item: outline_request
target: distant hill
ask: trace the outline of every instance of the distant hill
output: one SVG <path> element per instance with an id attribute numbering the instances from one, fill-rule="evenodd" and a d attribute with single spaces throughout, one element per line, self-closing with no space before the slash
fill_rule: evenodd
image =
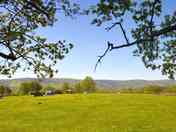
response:
<path id="1" fill-rule="evenodd" d="M 151 80 L 153 81 L 145 80 L 95 80 L 97 85 L 97 87 L 106 89 L 110 89 L 127 88 L 135 88 L 142 87 L 148 85 L 153 85 L 166 86 L 175 84 L 176 86 L 176 81 L 174 80 Z M 63 78 L 57 79 L 59 78 L 54 78 L 52 79 L 44 79 L 40 80 L 42 84 L 46 85 L 48 84 L 52 84 L 59 85 L 65 82 L 72 84 L 79 82 L 81 80 L 75 79 L 71 79 Z M 35 78 L 22 78 L 18 79 L 10 79 L 0 80 L 0 83 L 12 87 L 17 84 L 18 84 L 22 82 L 36 80 Z"/>

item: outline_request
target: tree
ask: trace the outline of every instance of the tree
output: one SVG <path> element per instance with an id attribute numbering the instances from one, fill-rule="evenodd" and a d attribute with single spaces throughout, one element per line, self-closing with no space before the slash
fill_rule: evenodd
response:
<path id="1" fill-rule="evenodd" d="M 75 92 L 80 93 L 84 92 L 84 90 L 81 86 L 81 83 L 79 82 L 77 83 L 75 83 L 74 86 Z"/>
<path id="2" fill-rule="evenodd" d="M 70 89 L 71 91 L 71 88 L 69 84 L 70 83 L 64 82 L 62 85 L 62 90 L 64 93 L 68 93 L 69 91 Z"/>
<path id="3" fill-rule="evenodd" d="M 53 86 L 49 84 L 50 85 L 48 85 L 42 89 L 42 92 L 46 94 L 54 94 L 56 90 Z"/>
<path id="4" fill-rule="evenodd" d="M 176 86 L 174 85 L 170 85 L 172 86 L 168 86 L 165 90 L 164 88 L 164 93 L 176 93 Z"/>
<path id="5" fill-rule="evenodd" d="M 84 80 L 82 80 L 80 84 L 82 89 L 86 92 L 91 93 L 95 91 L 96 89 L 96 84 L 92 78 L 88 76 L 87 77 L 86 76 Z"/>
<path id="6" fill-rule="evenodd" d="M 32 89 L 32 87 L 31 82 L 24 82 L 22 83 L 21 83 L 17 91 L 19 95 L 29 95 L 31 93 Z"/>
<path id="7" fill-rule="evenodd" d="M 58 60 L 63 59 L 73 46 L 71 43 L 67 45 L 65 41 L 52 42 L 48 42 L 46 38 L 33 34 L 37 29 L 41 27 L 53 26 L 56 20 L 56 12 L 63 12 L 67 16 L 71 16 L 79 12 L 79 5 L 74 3 L 72 4 L 67 0 L 46 0 L 48 1 L 40 0 L 1 0 L 0 3 L 0 35 L 1 33 L 0 42 L 1 49 L 0 54 L 1 60 L 5 62 L 0 64 L 0 73 L 2 74 L 12 76 L 20 67 L 24 70 L 33 70 L 35 74 L 40 77 L 44 77 L 48 74 L 50 78 L 57 71 L 54 67 Z M 167 76 L 173 79 L 176 71 L 176 67 L 175 63 L 176 59 L 176 50 L 175 46 L 176 40 L 176 11 L 170 13 L 162 17 L 162 8 L 163 4 L 161 0 L 99 0 L 98 4 L 91 6 L 90 9 L 84 11 L 82 14 L 92 14 L 96 17 L 91 23 L 100 26 L 105 22 L 111 25 L 106 28 L 107 32 L 118 26 L 122 33 L 125 43 L 123 44 L 107 42 L 108 46 L 103 55 L 99 56 L 96 66 L 100 63 L 105 55 L 112 50 L 135 46 L 136 48 L 133 53 L 134 56 L 140 56 L 146 68 L 150 68 L 153 70 L 157 69 L 161 70 L 162 74 Z M 125 20 L 126 20 L 134 26 L 128 28 L 129 32 L 127 32 L 124 26 Z"/>
<path id="8" fill-rule="evenodd" d="M 99 58 L 97 62 L 96 67 L 102 60 L 105 55 L 112 50 L 135 46 L 136 48 L 133 53 L 134 56 L 140 56 L 146 68 L 150 68 L 153 70 L 157 69 L 161 70 L 162 74 L 167 76 L 173 80 L 176 69 L 176 63 L 175 65 L 176 57 L 176 50 L 175 46 L 176 40 L 176 11 L 171 12 L 170 14 L 166 14 L 162 18 L 164 10 L 162 12 L 163 1 L 159 0 L 104 0 L 100 0 L 96 5 L 91 7 L 87 12 L 92 13 L 97 16 L 92 22 L 92 24 L 95 24 L 100 27 L 103 23 L 110 24 L 111 22 L 111 26 L 107 27 L 106 30 L 109 31 L 118 26 L 121 31 L 124 38 L 125 43 L 123 44 L 107 42 L 108 46 L 104 53 Z M 124 24 L 125 22 L 134 23 L 132 27 L 128 27 L 129 32 L 125 29 Z"/>
<path id="9" fill-rule="evenodd" d="M 4 96 L 5 88 L 3 85 L 0 85 L 0 97 Z"/>
<path id="10" fill-rule="evenodd" d="M 31 89 L 31 94 L 35 96 L 39 96 L 43 94 L 41 93 L 42 87 L 42 85 L 37 81 L 32 81 L 31 83 L 30 81 Z"/>
<path id="11" fill-rule="evenodd" d="M 150 86 L 146 86 L 143 88 L 144 92 L 144 93 L 149 94 L 158 94 L 162 92 L 164 88 L 160 86 L 154 85 L 148 85 Z"/>
<path id="12" fill-rule="evenodd" d="M 64 12 L 65 16 L 71 16 L 76 13 L 79 8 L 77 4 L 72 4 L 67 0 L 46 0 L 48 1 L 40 0 L 1 0 L 0 3 L 0 45 L 1 49 L 0 54 L 0 58 L 2 63 L 0 65 L 0 74 L 7 75 L 10 77 L 20 68 L 24 70 L 33 70 L 35 74 L 39 77 L 45 77 L 47 76 L 52 77 L 57 70 L 52 67 L 58 62 L 56 61 L 63 59 L 65 56 L 73 46 L 72 44 L 66 44 L 66 41 L 50 42 L 45 38 L 36 34 L 35 31 L 41 27 L 53 26 L 56 21 L 56 11 L 60 12 Z"/>
<path id="13" fill-rule="evenodd" d="M 2 85 L 0 85 L 0 97 L 5 96 L 6 96 L 10 95 L 12 91 L 9 87 Z"/>
<path id="14" fill-rule="evenodd" d="M 38 95 L 42 95 L 42 85 L 37 81 L 27 81 L 29 82 L 24 82 L 20 84 L 19 88 L 17 90 L 17 94 L 22 95 L 30 95 L 31 94 L 37 96 Z"/>

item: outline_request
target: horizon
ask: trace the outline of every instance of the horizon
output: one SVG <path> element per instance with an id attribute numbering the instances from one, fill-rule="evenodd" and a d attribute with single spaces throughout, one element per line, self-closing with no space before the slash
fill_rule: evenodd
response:
<path id="1" fill-rule="evenodd" d="M 28 79 L 40 79 L 38 80 L 42 79 L 40 80 L 45 79 L 43 80 L 48 79 L 52 79 L 50 80 L 55 79 L 65 79 L 68 80 L 66 79 L 70 80 L 68 79 L 73 80 L 82 80 L 85 78 L 72 78 L 68 77 L 58 78 L 55 77 L 51 78 L 44 78 L 30 77 L 18 77 L 20 78 L 17 77 L 15 78 L 5 78 L 1 79 L 0 77 L 0 80 L 13 80 Z M 166 80 L 169 81 L 176 81 L 176 80 L 170 79 L 166 79 L 168 78 L 164 79 L 158 79 L 152 80 L 154 79 L 150 80 L 152 79 L 127 79 L 121 80 L 109 79 L 103 78 L 105 79 L 100 79 L 92 78 L 96 81 L 100 81 L 98 80 L 102 81 L 100 80 L 114 81 L 162 81 Z"/>

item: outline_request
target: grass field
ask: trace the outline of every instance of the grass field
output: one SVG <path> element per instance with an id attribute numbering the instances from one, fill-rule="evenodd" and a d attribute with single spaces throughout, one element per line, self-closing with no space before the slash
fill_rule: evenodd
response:
<path id="1" fill-rule="evenodd" d="M 0 132 L 176 132 L 176 96 L 169 96 L 147 95 L 135 95 L 131 94 L 127 95 L 109 94 L 91 94 L 87 95 L 63 95 L 43 97 L 8 97 L 0 100 Z"/>

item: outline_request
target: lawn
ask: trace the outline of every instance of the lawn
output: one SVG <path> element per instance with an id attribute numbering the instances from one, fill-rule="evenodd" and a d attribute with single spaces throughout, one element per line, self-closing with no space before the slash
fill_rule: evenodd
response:
<path id="1" fill-rule="evenodd" d="M 0 132 L 176 132 L 176 96 L 143 95 L 127 94 L 89 94 L 87 95 L 62 95 L 43 97 L 34 97 L 28 96 L 20 97 L 7 97 L 0 100 Z"/>

